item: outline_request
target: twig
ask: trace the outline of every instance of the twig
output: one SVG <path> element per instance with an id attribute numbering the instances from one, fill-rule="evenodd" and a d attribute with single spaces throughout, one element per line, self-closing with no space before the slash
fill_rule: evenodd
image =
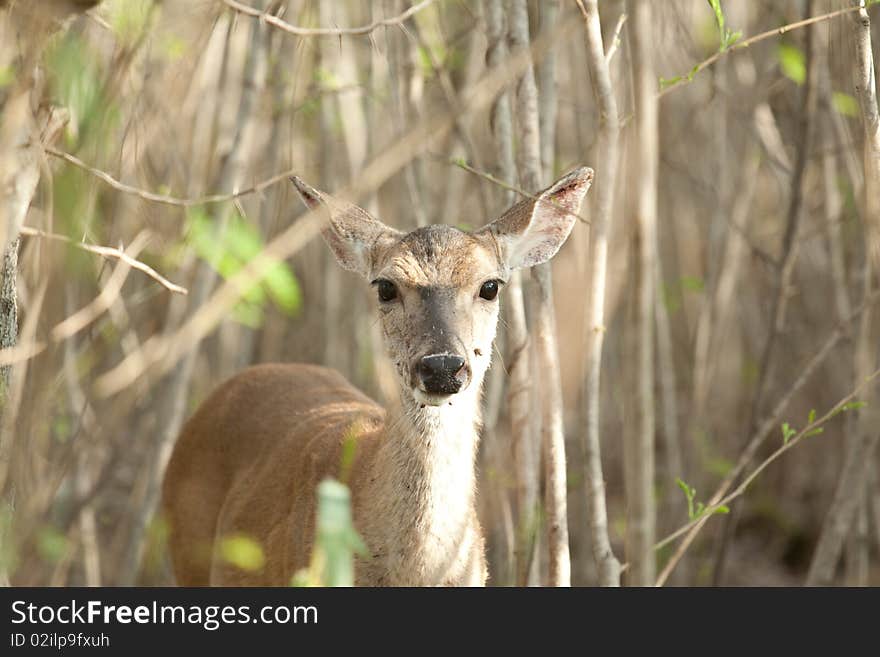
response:
<path id="1" fill-rule="evenodd" d="M 711 516 L 716 514 L 720 509 L 741 496 L 756 478 L 783 454 L 801 442 L 809 434 L 813 434 L 833 417 L 839 414 L 845 405 L 852 401 L 863 389 L 880 375 L 880 369 L 877 369 L 848 394 L 838 402 L 821 417 L 808 424 L 782 445 L 763 461 L 734 489 L 730 493 L 713 496 L 713 500 L 706 505 L 701 515 L 683 526 L 663 539 L 654 546 L 655 551 L 661 549 L 688 531 L 695 532 L 699 530 Z M 656 586 L 661 586 L 665 580 L 664 574 L 668 576 L 665 569 L 658 581 Z"/>
<path id="2" fill-rule="evenodd" d="M 449 163 L 459 167 L 468 172 L 478 176 L 508 191 L 513 192 L 527 199 L 535 200 L 539 200 L 539 196 L 528 192 L 520 187 L 506 183 L 487 172 L 476 169 L 467 164 L 464 160 L 460 159 L 447 160 Z M 577 217 L 577 219 L 583 223 L 589 225 L 591 221 L 579 213 L 575 213 L 559 204 L 549 199 L 543 199 L 541 202 L 550 204 L 566 214 Z"/>
<path id="3" fill-rule="evenodd" d="M 49 147 L 44 147 L 45 153 L 64 160 L 90 173 L 115 189 L 124 193 L 131 194 L 148 201 L 184 208 L 207 204 L 227 202 L 251 194 L 260 192 L 273 185 L 286 180 L 298 171 L 293 169 L 277 174 L 250 187 L 232 193 L 213 195 L 192 199 L 175 197 L 146 191 L 121 182 L 103 170 L 93 167 L 71 154 Z"/>
<path id="4" fill-rule="evenodd" d="M 733 51 L 742 49 L 774 36 L 781 35 L 793 30 L 805 27 L 846 14 L 861 10 L 859 6 L 845 8 L 771 29 L 735 43 L 726 50 L 719 51 L 696 65 L 688 75 L 682 77 L 657 93 L 657 98 L 661 98 L 676 88 L 691 82 L 697 74 L 717 61 L 724 55 Z"/>
<path id="5" fill-rule="evenodd" d="M 301 37 L 340 36 L 347 36 L 368 35 L 377 29 L 384 26 L 401 26 L 407 20 L 418 12 L 432 4 L 435 0 L 424 0 L 412 6 L 398 16 L 377 20 L 367 25 L 347 28 L 306 28 L 293 25 L 278 17 L 233 0 L 222 0 L 225 5 L 238 12 L 256 18 L 285 32 Z"/>
<path id="6" fill-rule="evenodd" d="M 109 247 L 90 244 L 74 240 L 64 235 L 52 233 L 29 227 L 21 227 L 20 234 L 28 236 L 37 237 L 65 242 L 83 250 L 94 253 L 106 258 L 114 258 L 127 263 L 130 267 L 141 271 L 172 292 L 184 295 L 188 294 L 188 289 L 171 282 L 157 272 L 153 268 L 134 258 L 120 248 Z"/>
<path id="7" fill-rule="evenodd" d="M 781 422 L 783 413 L 794 396 L 807 382 L 811 376 L 825 360 L 839 341 L 849 333 L 849 325 L 880 297 L 880 290 L 875 290 L 845 321 L 841 321 L 822 346 L 813 356 L 792 385 L 779 401 L 767 419 L 762 422 L 758 430 L 753 434 L 734 467 L 720 484 L 707 505 L 707 508 L 717 507 L 724 496 L 751 461 L 766 438 Z M 656 544 L 653 549 L 659 550 L 686 532 L 687 534 L 658 577 L 656 585 L 662 586 L 709 518 L 707 514 L 672 533 Z"/>
<path id="8" fill-rule="evenodd" d="M 53 341 L 59 342 L 74 335 L 90 324 L 108 309 L 119 294 L 130 270 L 132 262 L 138 262 L 134 259 L 146 245 L 149 238 L 145 230 L 136 236 L 129 246 L 126 252 L 119 257 L 119 262 L 108 280 L 97 297 L 88 304 L 75 313 L 56 325 L 50 332 L 50 336 Z"/>
<path id="9" fill-rule="evenodd" d="M 611 40 L 611 42 L 605 55 L 605 60 L 610 67 L 612 60 L 620 45 L 620 36 L 623 26 L 627 19 L 627 13 L 622 13 L 619 17 L 614 30 Z"/>

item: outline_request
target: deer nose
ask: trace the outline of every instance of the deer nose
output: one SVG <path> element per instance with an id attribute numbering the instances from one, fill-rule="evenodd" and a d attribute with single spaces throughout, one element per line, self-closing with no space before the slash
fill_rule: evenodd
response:
<path id="1" fill-rule="evenodd" d="M 433 354 L 422 357 L 419 362 L 418 372 L 426 392 L 433 394 L 454 394 L 460 391 L 467 379 L 466 362 L 463 357 L 450 354 Z"/>

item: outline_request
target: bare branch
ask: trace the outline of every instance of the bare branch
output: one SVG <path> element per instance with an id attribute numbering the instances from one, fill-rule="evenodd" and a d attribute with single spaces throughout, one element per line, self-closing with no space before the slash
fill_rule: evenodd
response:
<path id="1" fill-rule="evenodd" d="M 482 171 L 470 166 L 464 161 L 460 159 L 453 159 L 448 162 L 468 172 L 478 176 L 510 192 L 516 193 L 524 198 L 535 200 L 539 200 L 539 196 L 535 194 L 530 193 L 518 186 L 509 184 L 497 178 L 488 172 Z M 543 199 L 542 202 L 555 207 L 561 212 L 576 217 L 582 223 L 589 225 L 592 221 L 579 213 L 575 213 L 556 202 L 551 199 Z"/>
<path id="2" fill-rule="evenodd" d="M 282 172 L 242 190 L 227 194 L 212 195 L 193 199 L 175 197 L 146 191 L 121 182 L 103 170 L 91 166 L 71 154 L 47 146 L 44 151 L 53 156 L 64 160 L 90 173 L 120 192 L 134 195 L 147 201 L 184 208 L 207 204 L 228 202 L 250 194 L 258 193 L 269 187 L 286 180 L 298 171 L 293 169 Z"/>
<path id="3" fill-rule="evenodd" d="M 97 254 L 103 257 L 117 259 L 127 263 L 130 267 L 141 271 L 172 292 L 185 295 L 189 293 L 187 289 L 168 280 L 148 265 L 134 258 L 128 253 L 120 248 L 109 247 L 89 244 L 84 242 L 80 242 L 63 235 L 52 233 L 29 227 L 22 227 L 19 234 L 65 242 L 83 250 Z"/>
<path id="4" fill-rule="evenodd" d="M 59 342 L 77 333 L 90 324 L 108 309 L 120 292 L 131 266 L 131 262 L 136 262 L 135 257 L 145 247 L 149 237 L 145 231 L 138 234 L 131 243 L 105 285 L 98 296 L 91 302 L 58 324 L 51 330 L 50 335 L 53 341 Z"/>
<path id="5" fill-rule="evenodd" d="M 746 48 L 754 44 L 772 37 L 785 34 L 793 30 L 802 28 L 846 14 L 861 10 L 859 6 L 846 8 L 798 21 L 769 30 L 737 42 L 725 50 L 719 51 L 696 65 L 687 76 L 682 77 L 674 83 L 659 91 L 656 97 L 661 98 L 673 90 L 691 82 L 698 73 L 712 65 L 724 55 L 734 51 Z"/>
<path id="6" fill-rule="evenodd" d="M 424 0 L 412 6 L 398 16 L 377 20 L 365 26 L 346 28 L 306 28 L 293 25 L 276 16 L 233 0 L 223 0 L 224 4 L 237 12 L 256 18 L 285 32 L 301 37 L 342 36 L 359 36 L 368 35 L 380 27 L 387 27 L 400 26 L 415 14 L 432 4 L 435 0 Z"/>
<path id="7" fill-rule="evenodd" d="M 788 390 L 777 403 L 773 410 L 752 435 L 737 462 L 718 487 L 707 504 L 707 508 L 717 507 L 751 461 L 768 436 L 781 425 L 782 415 L 794 396 L 808 381 L 813 374 L 830 354 L 839 341 L 849 334 L 849 325 L 880 298 L 880 290 L 876 290 L 844 321 L 840 322 L 824 343 L 801 371 L 799 375 Z M 658 577 L 656 585 L 662 587 L 686 551 L 712 514 L 706 514 L 669 535 L 654 545 L 654 549 L 658 550 L 685 533 L 687 534 Z"/>
<path id="8" fill-rule="evenodd" d="M 614 56 L 618 49 L 620 44 L 620 36 L 623 26 L 627 19 L 627 14 L 622 13 L 619 17 L 614 30 L 610 44 L 606 53 L 605 58 L 609 66 L 610 66 Z"/>
<path id="9" fill-rule="evenodd" d="M 862 390 L 874 381 L 880 374 L 880 369 L 877 369 L 855 387 L 851 392 L 841 399 L 822 416 L 809 423 L 763 461 L 734 489 L 726 495 L 717 493 L 705 507 L 701 515 L 672 533 L 654 546 L 654 550 L 659 550 L 686 532 L 690 532 L 688 537 L 697 532 L 702 528 L 711 516 L 717 514 L 720 509 L 744 494 L 750 484 L 768 467 L 786 452 L 802 442 L 804 438 L 813 435 L 831 419 L 843 411 L 845 406 L 854 400 Z M 661 587 L 668 574 L 665 568 L 656 585 Z M 677 551 L 670 563 L 677 563 L 680 557 Z M 866 465 L 870 459 L 865 459 Z"/>

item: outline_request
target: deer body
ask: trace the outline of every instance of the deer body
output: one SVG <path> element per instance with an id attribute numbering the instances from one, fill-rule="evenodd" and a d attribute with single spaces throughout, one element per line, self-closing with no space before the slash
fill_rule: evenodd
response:
<path id="1" fill-rule="evenodd" d="M 177 581 L 183 585 L 287 585 L 294 573 L 308 565 L 314 539 L 317 484 L 326 477 L 339 477 L 345 439 L 354 439 L 354 459 L 348 474 L 354 523 L 369 551 L 355 563 L 358 585 L 484 585 L 487 574 L 482 533 L 477 517 L 475 459 L 479 434 L 481 385 L 490 361 L 498 314 L 497 291 L 512 269 L 536 264 L 552 257 L 570 233 L 576 213 L 593 177 L 590 169 L 578 169 L 535 198 L 520 203 L 486 228 L 469 234 L 447 226 L 430 226 L 405 235 L 383 225 L 356 206 L 342 203 L 293 179 L 308 206 L 329 211 L 329 224 L 322 234 L 343 267 L 358 272 L 376 285 L 385 346 L 398 374 L 400 401 L 386 411 L 347 382 L 339 373 L 315 365 L 275 364 L 248 368 L 219 387 L 184 426 L 168 465 L 163 488 L 163 508 L 170 528 L 170 548 Z M 218 546 L 225 538 L 241 535 L 259 543 L 266 561 L 257 569 L 240 569 L 225 559 Z"/>
<path id="2" fill-rule="evenodd" d="M 269 585 L 289 582 L 295 571 L 308 566 L 314 534 L 314 512 L 316 484 L 326 477 L 339 475 L 343 439 L 355 428 L 356 449 L 350 475 L 354 521 L 370 550 L 370 557 L 357 569 L 358 585 L 482 584 L 485 578 L 482 556 L 482 540 L 474 509 L 473 459 L 476 446 L 476 430 L 464 431 L 445 442 L 439 434 L 444 428 L 427 416 L 423 430 L 401 415 L 386 428 L 385 411 L 349 384 L 338 372 L 317 366 L 296 364 L 252 366 L 220 387 L 185 426 L 167 474 L 165 494 L 169 524 L 184 530 L 171 533 L 175 569 L 182 585 Z M 209 552 L 215 538 L 238 534 L 259 539 L 267 559 L 264 567 L 254 571 L 238 569 Z"/>

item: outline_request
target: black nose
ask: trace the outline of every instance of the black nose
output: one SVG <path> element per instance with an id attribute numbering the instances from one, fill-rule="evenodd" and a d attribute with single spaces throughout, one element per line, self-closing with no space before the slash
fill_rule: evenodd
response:
<path id="1" fill-rule="evenodd" d="M 435 354 L 422 357 L 418 369 L 420 377 L 426 391 L 432 394 L 453 394 L 459 392 L 467 377 L 464 358 L 459 356 L 447 354 Z"/>

